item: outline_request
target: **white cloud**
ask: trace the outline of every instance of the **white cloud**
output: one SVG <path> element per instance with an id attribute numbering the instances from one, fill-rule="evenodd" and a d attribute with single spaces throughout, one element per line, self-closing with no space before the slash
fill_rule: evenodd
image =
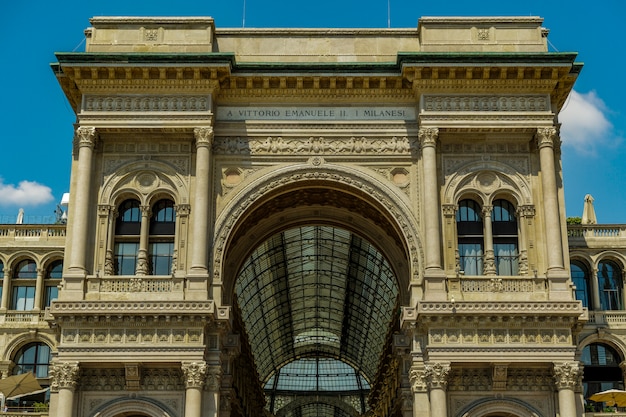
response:
<path id="1" fill-rule="evenodd" d="M 573 89 L 564 107 L 559 115 L 559 121 L 562 125 L 560 131 L 562 140 L 564 145 L 573 147 L 578 153 L 595 155 L 598 147 L 605 146 L 615 146 L 621 139 L 616 137 L 612 123 L 608 120 L 607 116 L 608 110 L 603 102 L 594 91 L 589 92 L 585 94 L 581 94 Z"/>
<path id="2" fill-rule="evenodd" d="M 17 187 L 12 184 L 4 184 L 2 179 L 0 177 L 0 206 L 34 206 L 51 202 L 54 198 L 50 187 L 31 181 L 24 180 L 19 183 Z"/>

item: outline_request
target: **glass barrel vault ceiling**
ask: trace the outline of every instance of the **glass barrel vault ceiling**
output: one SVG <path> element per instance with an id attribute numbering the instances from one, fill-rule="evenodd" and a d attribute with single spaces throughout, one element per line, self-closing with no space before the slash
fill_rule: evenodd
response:
<path id="1" fill-rule="evenodd" d="M 258 372 L 266 389 L 295 392 L 367 390 L 375 376 L 388 331 L 395 316 L 399 291 L 396 279 L 388 262 L 376 248 L 364 239 L 346 230 L 330 226 L 303 226 L 275 234 L 258 246 L 243 265 L 235 287 L 236 297 Z M 307 361 L 300 358 L 333 358 L 334 361 Z M 315 380 L 304 382 L 308 377 Z"/>

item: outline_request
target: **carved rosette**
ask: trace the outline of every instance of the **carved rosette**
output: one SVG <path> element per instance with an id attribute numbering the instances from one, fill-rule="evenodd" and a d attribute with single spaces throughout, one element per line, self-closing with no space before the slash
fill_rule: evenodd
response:
<path id="1" fill-rule="evenodd" d="M 451 369 L 449 364 L 441 363 L 437 363 L 425 366 L 425 375 L 428 382 L 428 386 L 432 389 L 446 389 L 448 382 L 449 376 Z"/>
<path id="2" fill-rule="evenodd" d="M 207 367 L 206 385 L 206 389 L 212 391 L 219 391 L 221 385 L 222 371 L 221 366 L 216 365 Z"/>
<path id="3" fill-rule="evenodd" d="M 560 141 L 556 127 L 548 127 L 546 128 L 538 128 L 536 133 L 537 147 L 540 149 L 547 146 L 557 149 L 559 148 Z"/>
<path id="4" fill-rule="evenodd" d="M 194 129 L 194 135 L 196 142 L 196 148 L 204 147 L 208 147 L 209 149 L 212 147 L 214 136 L 214 132 L 213 127 L 200 127 Z"/>
<path id="5" fill-rule="evenodd" d="M 76 129 L 75 134 L 75 142 L 78 147 L 88 147 L 93 149 L 96 143 L 97 137 L 96 127 L 87 127 L 81 126 Z"/>
<path id="6" fill-rule="evenodd" d="M 409 372 L 409 379 L 411 386 L 411 390 L 413 393 L 422 392 L 426 392 L 428 387 L 428 383 L 426 370 L 422 367 L 412 366 Z"/>
<path id="7" fill-rule="evenodd" d="M 420 128 L 418 134 L 419 140 L 421 144 L 422 148 L 427 147 L 436 147 L 436 143 L 438 138 L 439 130 L 438 128 Z"/>
<path id="8" fill-rule="evenodd" d="M 202 388 L 205 382 L 207 371 L 207 366 L 206 362 L 184 362 L 180 365 L 183 372 L 186 388 Z"/>
<path id="9" fill-rule="evenodd" d="M 563 362 L 561 363 L 555 363 L 553 369 L 555 384 L 557 389 L 560 390 L 565 389 L 576 390 L 582 385 L 583 371 L 579 362 Z"/>
<path id="10" fill-rule="evenodd" d="M 78 362 L 57 362 L 50 365 L 49 374 L 51 382 L 50 386 L 51 392 L 57 392 L 61 389 L 67 389 L 74 390 L 77 386 L 80 373 L 80 368 Z"/>

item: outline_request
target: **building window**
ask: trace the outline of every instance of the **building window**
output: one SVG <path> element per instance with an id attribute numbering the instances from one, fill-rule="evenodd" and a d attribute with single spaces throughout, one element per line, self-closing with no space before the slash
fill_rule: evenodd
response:
<path id="1" fill-rule="evenodd" d="M 518 229 L 514 206 L 506 200 L 494 200 L 492 216 L 493 244 L 495 260 L 496 275 L 517 275 L 519 270 L 518 257 Z"/>
<path id="2" fill-rule="evenodd" d="M 14 358 L 15 367 L 13 369 L 13 374 L 16 375 L 31 372 L 38 378 L 47 378 L 51 356 L 51 351 L 49 346 L 43 343 L 31 343 L 22 347 L 17 353 Z"/>
<path id="3" fill-rule="evenodd" d="M 15 274 L 12 281 L 12 300 L 11 309 L 21 311 L 31 310 L 34 308 L 37 271 L 37 267 L 35 262 L 31 260 L 24 260 L 17 263 Z"/>
<path id="4" fill-rule="evenodd" d="M 118 217 L 116 221 L 114 254 L 115 258 L 115 273 L 118 275 L 134 275 L 136 270 L 141 228 L 141 209 L 138 200 L 126 200 L 120 205 Z"/>
<path id="5" fill-rule="evenodd" d="M 483 272 L 483 247 L 484 243 L 483 230 L 483 223 L 481 215 L 481 208 L 479 204 L 472 200 L 463 200 L 459 202 L 459 207 L 456 215 L 456 219 L 458 239 L 459 265 L 460 269 L 467 275 L 481 275 Z"/>
<path id="6" fill-rule="evenodd" d="M 598 286 L 600 294 L 601 310 L 623 310 L 623 299 L 622 295 L 623 281 L 620 267 L 615 262 L 608 260 L 600 262 L 598 266 Z"/>
<path id="7" fill-rule="evenodd" d="M 175 212 L 174 203 L 170 200 L 160 200 L 154 205 L 150 222 L 149 250 L 150 264 L 150 270 L 153 275 L 170 275 L 172 272 L 172 266 L 174 247 L 175 225 Z"/>
<path id="8" fill-rule="evenodd" d="M 575 293 L 576 299 L 582 301 L 583 307 L 593 309 L 592 300 L 590 296 L 591 292 L 590 281 L 590 275 L 588 267 L 582 261 L 571 261 L 570 266 L 572 281 L 575 287 Z"/>
<path id="9" fill-rule="evenodd" d="M 1 260 L 0 263 L 0 280 L 4 281 L 4 264 Z M 4 285 L 2 284 L 0 284 L 0 300 L 2 297 L 3 289 Z"/>
<path id="10" fill-rule="evenodd" d="M 610 389 L 623 389 L 622 371 L 619 366 L 621 359 L 617 352 L 609 346 L 599 343 L 595 343 L 584 347 L 582 353 L 581 360 L 584 364 L 583 383 L 584 398 L 587 398 L 595 393 Z"/>
<path id="11" fill-rule="evenodd" d="M 44 307 L 49 307 L 52 300 L 58 299 L 58 286 L 62 277 L 63 267 L 63 261 L 58 260 L 51 263 L 47 271 L 44 284 L 45 285 L 44 292 Z"/>

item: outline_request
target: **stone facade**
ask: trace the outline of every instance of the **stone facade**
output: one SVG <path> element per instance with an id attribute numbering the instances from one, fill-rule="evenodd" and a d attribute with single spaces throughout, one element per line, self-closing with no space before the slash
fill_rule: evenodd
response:
<path id="1" fill-rule="evenodd" d="M 626 233 L 622 226 L 566 226 L 561 176 L 559 126 L 555 120 L 581 68 L 573 53 L 549 53 L 541 18 L 421 18 L 416 29 L 219 29 L 210 18 L 150 18 L 100 17 L 91 20 L 85 53 L 59 53 L 52 69 L 76 114 L 68 226 L 1 227 L 4 290 L 1 305 L 3 376 L 11 375 L 18 350 L 39 343 L 51 348 L 52 364 L 40 382 L 50 387 L 50 416 L 165 416 L 169 417 L 295 415 L 312 406 L 340 415 L 423 417 L 508 415 L 573 417 L 583 414 L 583 364 L 585 346 L 606 343 L 623 359 L 626 352 L 620 311 L 589 311 L 571 277 L 570 258 L 585 261 L 591 270 L 609 257 L 622 275 L 626 259 Z M 269 398 L 258 345 L 250 330 L 252 317 L 243 315 L 242 269 L 279 233 L 309 226 L 342 231 L 370 243 L 392 272 L 398 299 L 381 299 L 363 289 L 363 299 L 377 299 L 357 321 L 374 323 L 373 305 L 393 315 L 383 334 L 359 338 L 345 303 L 340 334 L 325 333 L 314 354 L 343 360 L 366 377 L 369 388 L 366 402 L 348 394 L 316 398 L 296 393 Z M 55 284 L 45 271 L 56 260 L 64 260 L 56 301 L 44 302 L 43 287 Z M 32 308 L 17 308 L 11 287 L 35 286 Z M 16 268 L 30 258 L 40 272 L 17 279 Z M 279 294 L 266 299 L 265 320 L 275 316 Z M 589 293 L 597 310 L 606 294 L 590 283 Z M 383 274 L 369 263 L 358 264 L 376 283 Z M 377 345 L 346 346 L 353 340 L 380 340 Z M 380 353 L 373 364 L 361 362 L 370 349 Z M 287 348 L 273 345 L 275 357 Z M 294 333 L 295 346 L 306 338 Z"/>

